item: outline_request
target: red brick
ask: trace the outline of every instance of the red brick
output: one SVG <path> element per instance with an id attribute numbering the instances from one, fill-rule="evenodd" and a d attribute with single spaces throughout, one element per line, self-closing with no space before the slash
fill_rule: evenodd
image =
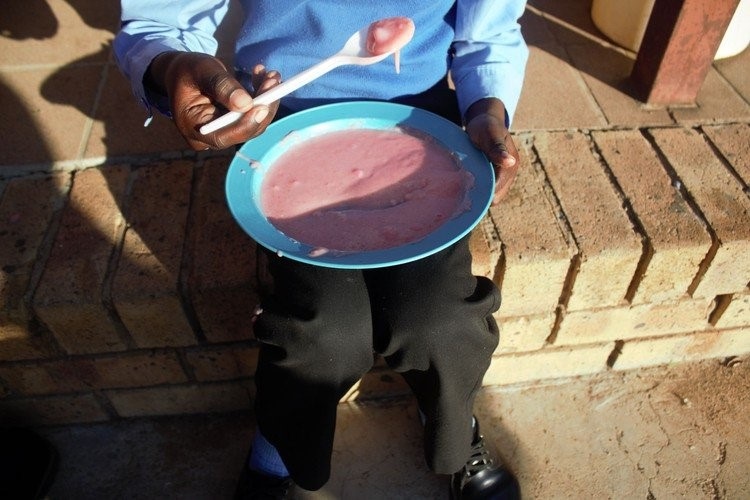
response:
<path id="1" fill-rule="evenodd" d="M 103 288 L 113 250 L 120 240 L 124 226 L 120 208 L 125 190 L 129 170 L 121 166 L 85 169 L 75 174 L 69 200 L 63 212 L 61 224 L 39 285 L 33 299 L 34 309 L 65 349 L 71 353 L 89 353 L 122 350 L 126 348 L 126 344 L 121 338 L 103 301 Z"/>
<path id="2" fill-rule="evenodd" d="M 607 360 L 615 346 L 613 342 L 609 343 L 569 348 L 548 348 L 530 353 L 509 354 L 495 357 L 483 380 L 483 386 L 489 386 L 510 385 L 532 381 L 561 378 L 565 378 L 601 372 L 607 370 Z"/>
<path id="3" fill-rule="evenodd" d="M 123 417 L 153 416 L 236 411 L 250 409 L 249 385 L 237 382 L 194 385 L 169 386 L 139 389 L 129 389 L 106 391 L 107 396 L 119 415 Z"/>
<path id="4" fill-rule="evenodd" d="M 209 381 L 228 380 L 245 377 L 250 377 L 254 375 L 258 358 L 258 347 L 230 345 L 214 348 L 207 348 L 186 353 L 186 359 L 198 381 Z"/>
<path id="5" fill-rule="evenodd" d="M 25 300 L 34 286 L 32 277 L 37 260 L 45 257 L 42 247 L 54 216 L 62 207 L 70 186 L 70 175 L 66 173 L 55 173 L 50 175 L 18 178 L 10 180 L 5 187 L 0 205 L 0 293 L 0 359 L 20 359 L 46 356 L 55 353 L 55 345 L 46 336 L 32 332 L 31 315 Z"/>
<path id="6" fill-rule="evenodd" d="M 174 353 L 131 353 L 99 358 L 73 358 L 37 363 L 16 363 L 6 366 L 0 366 L 0 376 L 11 391 L 22 395 L 37 395 L 85 391 L 90 389 L 125 388 L 187 382 L 187 377 Z"/>
<path id="7" fill-rule="evenodd" d="M 489 210 L 502 242 L 503 264 L 502 286 L 503 300 L 499 313 L 500 317 L 511 317 L 532 314 L 547 314 L 554 311 L 560 301 L 565 281 L 576 249 L 568 245 L 569 238 L 564 234 L 551 204 L 545 195 L 543 181 L 532 165 L 533 153 L 530 147 L 523 147 L 520 139 L 516 141 L 522 148 L 522 162 L 517 179 L 507 197 L 500 203 Z"/>
<path id="8" fill-rule="evenodd" d="M 44 425 L 59 425 L 79 423 L 91 423 L 104 421 L 109 419 L 109 415 L 96 398 L 90 394 L 73 395 L 16 399 L 8 399 L 0 401 L 0 415 L 4 423 L 27 426 Z"/>
<path id="9" fill-rule="evenodd" d="M 750 124 L 746 123 L 705 127 L 703 129 L 706 134 L 719 150 L 724 157 L 732 166 L 743 181 L 746 187 L 750 185 L 750 151 L 748 147 L 750 143 Z"/>
<path id="10" fill-rule="evenodd" d="M 716 237 L 716 252 L 693 292 L 694 296 L 712 298 L 717 295 L 728 294 L 743 291 L 750 280 L 750 201 L 745 194 L 739 181 L 731 175 L 700 134 L 694 130 L 674 129 L 657 129 L 650 132 L 690 195 L 700 208 Z"/>
<path id="11" fill-rule="evenodd" d="M 470 249 L 472 256 L 472 273 L 477 276 L 484 276 L 493 280 L 501 251 L 499 241 L 493 223 L 486 215 L 471 232 L 469 243 Z"/>
<path id="12" fill-rule="evenodd" d="M 63 379 L 56 379 L 45 369 L 45 365 L 49 366 L 49 364 L 26 363 L 22 364 L 0 365 L 0 379 L 4 380 L 6 389 L 10 392 L 26 396 L 30 395 L 51 394 L 61 392 L 73 392 L 80 388 L 78 383 L 74 389 L 70 388 L 67 380 Z"/>
<path id="13" fill-rule="evenodd" d="M 696 215 L 672 184 L 671 179 L 648 142 L 639 131 L 615 131 L 592 134 L 603 156 L 623 190 L 645 231 L 652 252 L 646 268 L 640 271 L 637 286 L 631 300 L 634 304 L 675 300 L 686 294 L 691 283 L 698 272 L 699 266 L 711 247 L 711 238 Z"/>
<path id="14" fill-rule="evenodd" d="M 252 314 L 258 301 L 256 289 L 256 244 L 240 228 L 231 215 L 226 203 L 224 188 L 228 159 L 209 160 L 199 171 L 196 180 L 195 198 L 190 223 L 188 273 L 189 294 L 203 332 L 209 341 L 218 342 L 250 339 L 252 335 Z"/>
<path id="15" fill-rule="evenodd" d="M 685 299 L 671 303 L 654 303 L 589 310 L 568 312 L 562 319 L 555 341 L 555 345 L 563 345 L 582 344 L 625 339 L 660 336 L 704 330 L 711 327 L 707 319 L 713 302 L 706 299 Z"/>
<path id="16" fill-rule="evenodd" d="M 54 340 L 51 336 L 42 331 L 39 331 L 35 328 L 31 329 L 25 323 L 12 320 L 6 323 L 0 323 L 0 361 L 7 360 L 12 360 L 35 359 L 54 356 L 59 354 L 59 348 Z"/>
<path id="17" fill-rule="evenodd" d="M 179 288 L 179 281 L 192 181 L 192 163 L 183 161 L 177 161 L 169 164 L 158 164 L 140 168 L 135 172 L 128 207 L 128 227 L 125 232 L 122 249 L 112 287 L 112 299 L 119 315 L 138 347 L 182 346 L 195 344 L 196 339 L 182 306 Z"/>
<path id="18" fill-rule="evenodd" d="M 625 343 L 613 366 L 617 370 L 625 370 L 675 363 L 681 363 L 720 357 L 739 356 L 750 353 L 750 328 L 746 327 L 738 329 L 704 332 L 687 335 L 680 335 L 649 339 L 635 340 Z"/>
<path id="19" fill-rule="evenodd" d="M 750 326 L 750 289 L 746 289 L 745 291 L 738 293 L 732 295 L 728 303 L 718 319 L 715 326 L 718 328 L 733 328 L 746 326 Z"/>
<path id="20" fill-rule="evenodd" d="M 187 377 L 175 353 L 171 352 L 161 352 L 145 353 L 139 352 L 119 355 L 101 357 L 93 359 L 91 363 L 94 369 L 94 378 L 86 381 L 87 385 L 98 389 L 107 388 L 144 386 L 187 382 Z"/>
<path id="21" fill-rule="evenodd" d="M 507 318 L 498 318 L 498 322 L 500 330 L 500 340 L 497 348 L 494 354 L 505 354 L 509 353 L 535 351 L 544 348 L 547 340 L 551 334 L 556 318 L 556 313 L 548 313 L 537 315 L 529 315 Z"/>
<path id="22" fill-rule="evenodd" d="M 619 198 L 597 158 L 590 152 L 591 147 L 584 134 L 576 132 L 540 133 L 535 136 L 534 143 L 546 172 L 572 230 L 580 252 L 580 264 L 567 305 L 568 310 L 578 310 L 616 305 L 623 302 L 642 253 L 642 244 L 623 208 Z"/>

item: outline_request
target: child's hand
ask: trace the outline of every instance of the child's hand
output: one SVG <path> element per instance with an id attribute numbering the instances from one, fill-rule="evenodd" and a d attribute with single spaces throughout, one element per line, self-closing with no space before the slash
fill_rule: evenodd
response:
<path id="1" fill-rule="evenodd" d="M 505 106 L 499 99 L 482 99 L 472 104 L 466 112 L 466 131 L 472 141 L 488 158 L 494 167 L 496 180 L 493 204 L 497 204 L 508 192 L 516 177 L 520 162 L 520 156 L 509 132 L 505 125 Z"/>
<path id="2" fill-rule="evenodd" d="M 149 83 L 157 90 L 168 96 L 173 119 L 179 131 L 194 150 L 221 149 L 244 142 L 261 134 L 272 120 L 278 107 L 278 103 L 253 109 L 253 101 L 250 95 L 218 59 L 207 54 L 184 52 L 165 52 L 156 57 L 149 67 Z M 204 135 L 198 131 L 201 126 L 223 114 L 228 110 L 246 113 L 241 119 L 215 132 Z M 253 84 L 260 94 L 280 82 L 279 72 L 267 72 L 261 65 L 253 69 Z"/>

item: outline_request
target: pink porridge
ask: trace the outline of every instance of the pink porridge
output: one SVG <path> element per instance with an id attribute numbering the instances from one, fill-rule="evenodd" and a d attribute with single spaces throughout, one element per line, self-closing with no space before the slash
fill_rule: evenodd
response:
<path id="1" fill-rule="evenodd" d="M 331 132 L 295 144 L 271 165 L 261 186 L 260 201 L 261 209 L 271 223 L 289 237 L 315 248 L 312 255 L 318 255 L 332 251 L 365 251 L 389 248 L 417 241 L 433 231 L 447 220 L 469 209 L 468 194 L 475 178 L 461 166 L 454 155 L 432 138 L 420 133 L 395 128 L 386 130 L 366 129 L 350 129 Z"/>

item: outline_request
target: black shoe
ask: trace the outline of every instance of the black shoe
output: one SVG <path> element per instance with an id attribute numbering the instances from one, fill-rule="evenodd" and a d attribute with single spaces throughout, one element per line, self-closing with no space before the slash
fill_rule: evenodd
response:
<path id="1" fill-rule="evenodd" d="M 250 469 L 245 465 L 239 479 L 234 496 L 234 500 L 280 500 L 293 498 L 294 481 L 289 477 L 282 477 L 267 475 Z"/>
<path id="2" fill-rule="evenodd" d="M 483 436 L 479 433 L 479 423 L 475 420 L 471 455 L 462 469 L 452 475 L 450 498 L 454 500 L 520 500 L 520 489 L 517 480 L 510 471 L 494 459 L 485 444 Z"/>

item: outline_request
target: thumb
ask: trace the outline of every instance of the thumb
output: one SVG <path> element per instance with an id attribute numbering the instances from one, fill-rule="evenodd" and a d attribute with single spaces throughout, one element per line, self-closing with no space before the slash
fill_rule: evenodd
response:
<path id="1" fill-rule="evenodd" d="M 480 114 L 472 119 L 466 126 L 467 132 L 472 142 L 487 156 L 491 163 L 498 166 L 507 165 L 510 160 L 515 164 L 515 159 L 510 153 L 506 144 L 505 137 L 508 131 L 503 124 L 493 116 L 488 114 Z"/>
<path id="2" fill-rule="evenodd" d="M 516 158 L 511 154 L 505 141 L 501 140 L 493 143 L 487 150 L 487 155 L 490 161 L 495 165 L 508 168 L 516 165 Z"/>

